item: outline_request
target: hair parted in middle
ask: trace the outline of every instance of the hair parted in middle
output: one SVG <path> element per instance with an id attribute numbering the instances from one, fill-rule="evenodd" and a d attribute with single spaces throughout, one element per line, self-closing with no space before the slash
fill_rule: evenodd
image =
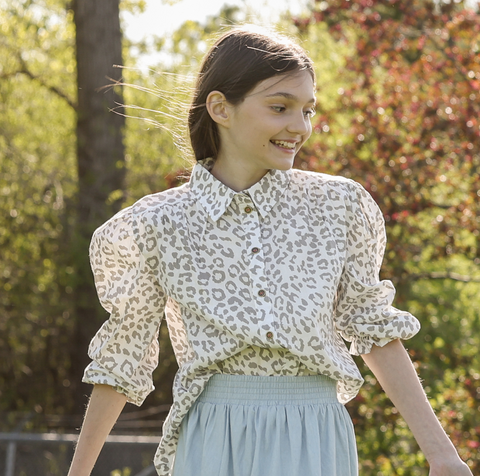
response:
<path id="1" fill-rule="evenodd" d="M 207 53 L 202 62 L 188 116 L 188 124 L 190 139 L 196 161 L 211 157 L 216 159 L 220 146 L 220 138 L 216 124 L 209 115 L 206 106 L 206 101 L 210 92 L 217 91 L 223 93 L 227 101 L 233 105 L 238 105 L 245 97 L 258 83 L 274 76 L 303 71 L 309 71 L 315 83 L 315 76 L 313 63 L 303 48 L 285 36 L 264 30 L 260 30 L 249 27 L 242 27 L 232 29 L 220 37 Z"/>

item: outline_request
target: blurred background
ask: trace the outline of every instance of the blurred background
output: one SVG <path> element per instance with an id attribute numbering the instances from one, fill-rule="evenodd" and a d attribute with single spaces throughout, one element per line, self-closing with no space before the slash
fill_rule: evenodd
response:
<path id="1" fill-rule="evenodd" d="M 271 26 L 297 39 L 316 62 L 318 113 L 313 119 L 314 133 L 296 159 L 296 167 L 353 178 L 369 189 L 384 213 L 389 241 L 381 278 L 392 280 L 397 288 L 396 306 L 416 314 L 423 330 L 406 344 L 438 417 L 475 474 L 480 470 L 480 2 L 456 0 L 327 0 L 212 1 L 111 0 L 0 0 L 0 473 L 8 475 L 65 475 L 90 389 L 81 382 L 89 340 L 108 316 L 98 305 L 88 261 L 88 246 L 92 231 L 120 209 L 147 195 L 185 182 L 192 164 L 183 125 L 194 77 L 204 52 L 225 27 L 246 22 Z M 356 427 L 362 476 L 428 475 L 427 464 L 403 421 L 364 366 L 358 363 L 367 380 L 358 397 L 347 405 Z M 161 362 L 155 374 L 156 389 L 140 409 L 128 405 L 103 453 L 95 474 L 120 476 L 152 474 L 151 461 L 171 399 L 171 384 L 176 368 L 165 325 L 161 327 Z"/>

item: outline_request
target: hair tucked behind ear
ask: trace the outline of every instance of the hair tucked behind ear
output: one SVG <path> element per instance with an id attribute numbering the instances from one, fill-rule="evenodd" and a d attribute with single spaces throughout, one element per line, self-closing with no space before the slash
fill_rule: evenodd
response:
<path id="1" fill-rule="evenodd" d="M 252 89 L 260 82 L 276 75 L 292 72 L 307 70 L 315 80 L 313 63 L 302 48 L 287 38 L 277 34 L 244 28 L 235 28 L 219 38 L 206 55 L 201 66 L 196 85 L 193 99 L 188 116 L 188 125 L 191 144 L 197 161 L 210 157 L 216 158 L 220 147 L 217 125 L 210 117 L 206 108 L 206 100 L 209 93 L 215 90 L 222 92 L 228 102 L 234 105 L 239 104 Z"/>

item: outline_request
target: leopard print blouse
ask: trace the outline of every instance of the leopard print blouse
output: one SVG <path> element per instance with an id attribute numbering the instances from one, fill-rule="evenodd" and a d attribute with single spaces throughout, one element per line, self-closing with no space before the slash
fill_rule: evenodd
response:
<path id="1" fill-rule="evenodd" d="M 363 381 L 351 356 L 369 352 L 373 344 L 382 346 L 396 338 L 407 339 L 418 333 L 419 323 L 412 315 L 391 306 L 395 292 L 392 282 L 378 280 L 386 241 L 382 214 L 370 195 L 357 183 L 349 179 L 296 170 L 272 170 L 248 190 L 236 192 L 224 185 L 209 172 L 212 162 L 207 160 L 195 166 L 188 184 L 142 198 L 132 206 L 121 211 L 96 231 L 91 242 L 90 256 L 100 302 L 111 315 L 90 343 L 89 355 L 93 361 L 85 371 L 84 382 L 112 385 L 139 406 L 153 387 L 151 375 L 158 363 L 158 330 L 164 315 L 179 367 L 173 386 L 174 402 L 163 428 L 163 435 L 154 460 L 158 473 L 167 476 L 171 471 L 181 422 L 211 376 L 216 373 L 263 375 L 293 375 L 322 374 L 337 380 L 338 401 L 345 403 L 356 395 Z M 349 351 L 344 341 L 351 342 Z"/>

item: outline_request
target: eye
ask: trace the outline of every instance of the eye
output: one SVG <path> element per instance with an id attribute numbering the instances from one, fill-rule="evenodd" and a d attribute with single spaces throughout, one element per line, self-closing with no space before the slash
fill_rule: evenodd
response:
<path id="1" fill-rule="evenodd" d="M 316 112 L 315 108 L 311 108 L 309 109 L 305 111 L 304 110 L 304 115 L 310 118 L 314 116 L 316 113 Z"/>
<path id="2" fill-rule="evenodd" d="M 284 106 L 271 106 L 271 109 L 278 113 L 281 113 L 285 111 L 286 109 L 286 107 Z"/>

